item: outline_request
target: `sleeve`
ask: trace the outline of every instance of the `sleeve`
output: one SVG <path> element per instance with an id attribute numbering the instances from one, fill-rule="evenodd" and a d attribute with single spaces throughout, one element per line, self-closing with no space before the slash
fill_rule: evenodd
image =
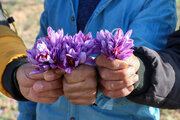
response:
<path id="1" fill-rule="evenodd" d="M 6 89 L 6 93 L 5 95 L 9 96 L 7 97 L 12 97 L 12 98 L 17 100 L 20 101 L 27 101 L 26 97 L 25 99 L 24 97 L 21 93 L 19 89 L 19 86 L 17 82 L 16 76 L 16 72 L 19 66 L 23 65 L 24 64 L 29 62 L 26 59 L 26 57 L 18 57 L 18 58 L 13 60 L 7 65 L 5 71 L 4 69 L 4 73 L 2 77 L 2 81 L 1 83 L 4 89 L 4 92 Z M 40 25 L 40 31 L 38 36 L 37 37 L 37 38 L 42 37 L 47 35 L 47 9 L 45 9 L 41 16 Z M 45 0 L 44 5 L 44 6 L 47 6 L 47 2 Z M 24 51 L 27 49 L 22 50 Z M 44 7 L 46 8 L 48 7 Z"/>
<path id="2" fill-rule="evenodd" d="M 135 46 L 145 46 L 152 49 L 156 50 L 163 49 L 165 46 L 167 42 L 167 38 L 169 34 L 170 34 L 175 31 L 177 21 L 176 8 L 176 4 L 175 0 L 146 0 L 146 1 L 141 9 L 141 10 L 135 17 L 130 24 L 128 29 L 132 29 L 133 31 L 131 38 L 135 40 L 134 41 Z"/>
<path id="3" fill-rule="evenodd" d="M 169 37 L 167 45 L 165 49 L 159 51 L 155 51 L 151 49 L 149 49 L 145 47 L 139 47 L 135 48 L 136 55 L 141 59 L 145 67 L 143 77 L 139 77 L 141 81 L 150 81 L 148 82 L 143 82 L 149 85 L 147 86 L 145 90 L 144 88 L 140 87 L 128 97 L 128 99 L 137 103 L 142 104 L 148 105 L 160 108 L 176 109 L 180 109 L 180 95 L 179 93 L 180 89 L 179 84 L 180 86 L 180 63 L 179 65 L 180 59 L 180 30 L 178 31 L 177 31 L 171 35 Z"/>
<path id="4" fill-rule="evenodd" d="M 25 53 L 26 48 L 22 40 L 12 31 L 7 27 L 3 25 L 0 25 L 0 47 L 1 45 L 0 50 L 0 62 L 1 60 L 0 69 L 0 78 L 1 76 L 0 83 L 1 83 L 0 86 L 0 91 L 4 94 L 9 97 L 12 97 L 4 88 L 2 84 L 2 78 L 7 65 L 13 61 L 13 60 L 23 57 L 27 56 L 26 55 L 26 51 Z"/>
<path id="5" fill-rule="evenodd" d="M 22 95 L 19 90 L 19 89 L 16 78 L 16 71 L 19 66 L 27 62 L 26 57 L 25 59 L 26 54 L 25 52 L 26 48 L 24 45 L 23 41 L 12 31 L 10 29 L 7 21 L 2 9 L 1 2 L 0 3 L 0 32 L 1 30 L 0 37 L 0 45 L 4 47 L 1 47 L 0 50 L 0 57 L 3 63 L 0 66 L 1 70 L 0 71 L 1 78 L 0 81 L 0 92 L 4 93 L 6 96 L 11 97 L 12 97 L 17 100 L 26 100 Z"/>

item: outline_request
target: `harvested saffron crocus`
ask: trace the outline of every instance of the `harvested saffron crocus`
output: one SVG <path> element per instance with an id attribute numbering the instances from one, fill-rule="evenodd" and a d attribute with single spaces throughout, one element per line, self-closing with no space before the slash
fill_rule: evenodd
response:
<path id="1" fill-rule="evenodd" d="M 45 72 L 46 70 L 59 68 L 60 69 L 65 70 L 66 73 L 70 73 L 76 67 L 81 64 L 93 65 L 95 64 L 91 56 L 91 55 L 96 54 L 98 53 L 98 49 L 97 51 L 95 44 L 95 40 L 92 37 L 91 33 L 88 33 L 85 37 L 84 34 L 80 31 L 77 35 L 76 33 L 73 37 L 69 35 L 64 36 L 63 30 L 59 30 L 56 32 L 50 27 L 49 27 L 47 33 L 48 31 L 48 36 L 46 37 L 39 38 L 34 46 L 31 50 L 27 50 L 28 60 L 31 63 L 36 66 L 35 70 L 29 74 L 35 74 Z"/>
<path id="2" fill-rule="evenodd" d="M 56 57 L 59 51 L 60 53 L 61 49 L 61 45 L 63 42 L 63 30 L 58 30 L 56 33 L 50 26 L 47 31 L 48 32 L 48 36 L 46 37 L 39 38 L 36 43 L 35 43 L 33 48 L 30 50 L 26 50 L 28 56 L 27 60 L 31 63 L 36 66 L 35 70 L 29 74 L 35 74 L 45 72 L 45 71 L 50 69 L 54 69 L 58 68 L 56 61 L 57 58 Z"/>
<path id="3" fill-rule="evenodd" d="M 102 29 L 100 32 L 97 32 L 96 42 L 99 44 L 101 51 L 101 53 L 105 54 L 110 60 L 119 59 L 124 60 L 128 58 L 133 54 L 133 50 L 131 49 L 133 45 L 133 41 L 134 40 L 130 39 L 131 33 L 132 35 L 132 30 L 129 31 L 124 35 L 123 31 L 121 29 L 117 29 L 116 33 L 114 35 L 110 32 L 107 30 L 103 31 Z"/>
<path id="4" fill-rule="evenodd" d="M 85 37 L 84 35 L 81 31 L 80 32 L 76 34 L 72 37 L 67 35 L 64 37 L 63 50 L 62 54 L 59 54 L 57 58 L 57 63 L 60 68 L 64 70 L 65 70 L 66 73 L 70 73 L 76 67 L 80 64 L 94 65 L 95 63 L 91 56 L 98 53 L 96 46 L 93 44 L 95 44 L 95 40 L 92 37 L 91 33 L 88 33 Z"/>

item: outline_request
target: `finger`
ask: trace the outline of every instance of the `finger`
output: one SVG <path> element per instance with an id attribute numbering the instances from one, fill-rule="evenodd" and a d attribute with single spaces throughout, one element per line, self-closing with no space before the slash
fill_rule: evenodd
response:
<path id="1" fill-rule="evenodd" d="M 32 68 L 32 65 L 28 63 L 26 64 L 25 64 L 19 67 L 16 74 L 18 85 L 19 83 L 19 86 L 29 87 L 33 87 L 31 86 L 38 80 L 30 77 L 32 76 L 29 75 L 29 72 L 25 72 L 29 70 L 28 69 Z M 37 75 L 37 78 L 42 78 L 41 77 L 41 74 L 40 77 Z"/>
<path id="2" fill-rule="evenodd" d="M 128 67 L 128 64 L 124 61 L 117 59 L 113 60 L 109 60 L 104 54 L 100 54 L 100 55 L 96 57 L 95 61 L 97 65 L 98 66 L 107 68 L 112 70 L 116 70 L 123 69 Z"/>
<path id="3" fill-rule="evenodd" d="M 70 99 L 70 101 L 72 104 L 79 105 L 91 105 L 95 103 L 96 99 L 97 98 L 91 98 L 89 99 Z"/>
<path id="4" fill-rule="evenodd" d="M 97 79 L 95 78 L 88 78 L 85 80 L 81 82 L 71 84 L 67 83 L 67 82 L 64 77 L 63 82 L 63 89 L 64 93 L 71 93 L 87 90 L 96 89 L 97 87 Z"/>
<path id="5" fill-rule="evenodd" d="M 37 93 L 37 96 L 40 97 L 59 97 L 63 95 L 63 93 L 62 89 L 56 89 L 54 90 L 48 91 Z"/>
<path id="6" fill-rule="evenodd" d="M 138 58 L 134 55 L 132 55 L 132 56 L 125 60 L 129 65 L 130 66 L 134 66 L 135 67 L 135 71 L 137 71 L 138 70 L 140 66 L 140 62 Z"/>
<path id="7" fill-rule="evenodd" d="M 31 88 L 28 96 L 29 100 L 40 103 L 44 103 L 44 104 L 48 103 L 52 103 L 51 104 L 57 101 L 59 97 L 39 97 L 35 91 Z"/>
<path id="8" fill-rule="evenodd" d="M 117 90 L 111 91 L 105 89 L 101 89 L 101 90 L 105 96 L 112 98 L 117 98 L 124 97 L 128 95 L 133 91 L 134 87 L 133 85 L 131 86 L 130 87 Z"/>
<path id="9" fill-rule="evenodd" d="M 20 79 L 18 78 L 17 77 L 18 81 L 19 88 L 20 86 L 29 88 L 33 86 L 33 84 L 37 81 L 35 80 L 30 79 L 25 76 Z M 23 78 L 23 79 L 22 80 L 22 78 Z"/>
<path id="10" fill-rule="evenodd" d="M 63 76 L 63 72 L 60 73 L 61 72 L 57 70 L 55 71 L 56 70 L 49 70 L 45 72 L 44 73 L 44 79 L 47 81 L 51 81 L 56 80 L 62 77 Z M 58 75 L 56 71 L 58 71 L 59 72 Z"/>
<path id="11" fill-rule="evenodd" d="M 81 65 L 78 67 L 69 74 L 65 74 L 64 77 L 65 77 L 67 82 L 70 83 L 74 83 L 79 82 L 84 80 L 88 77 L 92 77 L 96 76 L 96 72 L 94 67 L 86 65 Z"/>
<path id="12" fill-rule="evenodd" d="M 89 97 L 89 99 L 93 97 L 96 97 L 96 93 L 97 89 L 95 88 L 96 89 L 82 91 L 71 93 L 73 92 L 69 93 L 64 92 L 64 96 L 68 99 L 82 99 L 80 98 L 84 99 L 88 99 Z"/>
<path id="13" fill-rule="evenodd" d="M 132 75 L 129 79 L 122 81 L 114 81 L 100 80 L 100 84 L 107 90 L 112 90 L 110 91 L 115 90 L 116 90 L 131 86 L 132 85 L 137 82 L 139 78 L 138 79 L 138 75 Z"/>
<path id="14" fill-rule="evenodd" d="M 35 90 L 37 92 L 50 91 L 50 90 L 61 89 L 62 87 L 62 80 L 60 79 L 52 81 L 49 82 L 44 80 L 45 81 L 37 81 L 33 86 L 33 90 Z"/>
<path id="15" fill-rule="evenodd" d="M 116 70 L 114 71 L 110 69 L 104 68 L 99 68 L 99 70 L 98 70 L 100 75 L 102 79 L 107 80 L 121 80 L 129 78 L 131 76 L 136 73 L 134 67 L 128 67 L 128 68 L 120 70 Z"/>
<path id="16" fill-rule="evenodd" d="M 23 71 L 27 78 L 35 80 L 43 80 L 44 78 L 43 73 L 36 74 L 30 75 L 29 76 L 30 72 L 34 71 L 35 67 L 33 66 L 31 65 L 33 64 L 28 63 L 26 65 L 25 63 L 22 67 Z"/>
<path id="17" fill-rule="evenodd" d="M 25 87 L 21 86 L 19 86 L 21 94 L 27 99 L 28 99 L 27 96 L 28 98 L 29 90 L 30 88 Z"/>

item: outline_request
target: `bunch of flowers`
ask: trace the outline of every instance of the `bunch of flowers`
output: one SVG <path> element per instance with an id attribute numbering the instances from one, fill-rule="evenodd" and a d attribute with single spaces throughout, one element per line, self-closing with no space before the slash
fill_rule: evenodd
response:
<path id="1" fill-rule="evenodd" d="M 84 35 L 81 31 L 73 36 L 73 37 L 69 35 L 64 36 L 64 34 L 63 30 L 58 30 L 56 33 L 50 26 L 47 31 L 48 35 L 47 37 L 43 37 L 38 39 L 34 46 L 31 50 L 27 50 L 28 60 L 31 63 L 36 66 L 35 70 L 29 74 L 34 74 L 41 73 L 47 70 L 51 69 L 55 69 L 59 68 L 65 70 L 65 72 L 69 73 L 76 67 L 80 64 L 84 64 L 93 65 L 94 61 L 91 56 L 91 55 L 99 53 L 98 52 L 95 45 L 95 41 L 92 37 L 91 33 L 88 33 L 85 37 Z"/>
<path id="2" fill-rule="evenodd" d="M 103 53 L 103 54 L 107 55 L 108 58 L 112 60 L 117 59 L 115 58 L 124 60 L 132 55 L 133 51 L 134 50 L 130 49 L 133 45 L 133 40 L 131 39 L 130 38 L 132 31 L 128 31 L 124 36 L 122 29 L 118 29 L 114 35 L 108 31 L 106 29 L 105 33 L 102 29 L 100 32 L 97 32 L 97 36 L 94 40 L 90 32 L 85 36 L 81 31 L 73 36 L 67 35 L 64 36 L 64 34 L 63 30 L 58 30 L 56 33 L 50 26 L 47 31 L 48 35 L 47 37 L 43 37 L 38 39 L 34 46 L 31 50 L 27 50 L 28 60 L 31 63 L 36 66 L 35 70 L 29 74 L 35 74 L 45 72 L 46 70 L 59 68 L 60 69 L 65 70 L 66 73 L 71 73 L 73 69 L 74 69 L 79 65 L 81 64 L 94 65 L 95 63 L 92 57 L 92 55 Z"/>
<path id="3" fill-rule="evenodd" d="M 110 60 L 119 59 L 124 60 L 128 58 L 133 54 L 133 50 L 131 49 L 133 45 L 133 41 L 134 40 L 130 39 L 131 33 L 132 35 L 132 30 L 129 31 L 124 35 L 123 31 L 121 29 L 117 29 L 115 34 L 114 35 L 110 32 L 107 30 L 103 31 L 102 29 L 99 33 L 98 31 L 97 34 L 96 40 L 100 47 L 100 49 L 101 53 L 105 54 Z"/>

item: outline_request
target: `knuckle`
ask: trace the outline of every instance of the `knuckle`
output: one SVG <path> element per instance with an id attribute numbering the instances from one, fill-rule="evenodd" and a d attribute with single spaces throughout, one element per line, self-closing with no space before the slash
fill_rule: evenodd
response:
<path id="1" fill-rule="evenodd" d="M 97 92 L 96 89 L 93 89 L 92 91 L 91 89 L 87 95 L 91 97 L 95 97 Z"/>
<path id="2" fill-rule="evenodd" d="M 94 104 L 96 100 L 95 96 L 94 98 L 93 98 L 89 100 L 89 104 Z"/>
<path id="3" fill-rule="evenodd" d="M 84 71 L 85 69 L 85 75 L 90 76 L 96 76 L 96 72 L 95 67 L 90 66 L 86 65 L 84 65 L 84 69 L 81 69 Z"/>
<path id="4" fill-rule="evenodd" d="M 109 74 L 106 70 L 102 68 L 99 72 L 102 79 L 107 79 L 108 78 L 108 74 Z"/>
<path id="5" fill-rule="evenodd" d="M 93 80 L 95 81 L 91 80 L 90 83 L 86 83 L 87 85 L 90 89 L 94 89 L 97 88 L 97 80 Z M 83 86 L 82 85 L 82 87 L 83 87 Z"/>
<path id="6" fill-rule="evenodd" d="M 139 79 L 139 75 L 136 74 L 134 78 L 134 80 L 136 83 Z"/>
<path id="7" fill-rule="evenodd" d="M 111 98 L 112 97 L 112 93 L 111 92 L 107 90 L 103 90 L 103 94 L 106 96 Z"/>
<path id="8" fill-rule="evenodd" d="M 123 97 L 127 96 L 130 92 L 125 88 L 126 89 L 122 89 L 120 92 L 121 97 Z"/>
<path id="9" fill-rule="evenodd" d="M 110 66 L 112 69 L 116 69 L 117 64 L 116 63 L 114 60 L 112 61 L 110 61 Z"/>
<path id="10" fill-rule="evenodd" d="M 53 82 L 47 82 L 45 83 L 50 91 L 51 88 L 52 90 L 54 86 Z"/>
<path id="11" fill-rule="evenodd" d="M 127 87 L 133 84 L 132 80 L 130 79 L 125 79 L 124 82 L 125 87 Z"/>
<path id="12" fill-rule="evenodd" d="M 106 90 L 112 90 L 112 87 L 110 83 L 109 85 L 106 81 L 105 84 L 105 86 L 104 86 Z"/>
<path id="13" fill-rule="evenodd" d="M 121 97 L 124 97 L 128 95 L 127 92 L 123 91 L 120 92 Z"/>
<path id="14" fill-rule="evenodd" d="M 63 86 L 63 89 L 64 93 L 68 93 L 70 91 L 69 87 L 65 86 Z"/>
<path id="15" fill-rule="evenodd" d="M 121 74 L 122 79 L 127 79 L 128 78 L 127 69 L 123 69 L 125 70 L 122 70 L 120 74 Z"/>
<path id="16" fill-rule="evenodd" d="M 64 76 L 64 77 L 67 81 L 71 81 L 71 77 L 72 79 L 71 74 L 67 74 L 67 72 Z"/>

